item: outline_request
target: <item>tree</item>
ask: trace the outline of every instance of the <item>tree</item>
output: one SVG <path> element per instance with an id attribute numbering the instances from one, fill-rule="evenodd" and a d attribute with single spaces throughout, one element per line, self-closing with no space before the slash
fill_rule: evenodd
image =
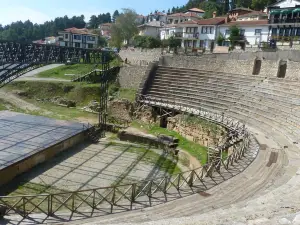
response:
<path id="1" fill-rule="evenodd" d="M 116 11 L 113 13 L 112 20 L 114 24 L 115 22 L 118 16 L 119 18 L 120 15 L 118 10 L 114 10 Z"/>
<path id="2" fill-rule="evenodd" d="M 252 0 L 251 7 L 256 10 L 262 10 L 267 6 L 276 2 L 276 0 Z"/>
<path id="3" fill-rule="evenodd" d="M 222 46 L 224 41 L 225 41 L 225 37 L 220 33 L 217 38 L 217 42 L 218 46 Z"/>
<path id="4" fill-rule="evenodd" d="M 137 15 L 135 11 L 131 9 L 123 9 L 123 11 L 121 15 L 117 18 L 115 23 L 112 27 L 112 38 L 116 45 L 116 47 L 120 47 L 120 41 L 121 39 L 121 43 L 124 39 L 128 44 L 130 40 L 130 39 L 135 36 L 138 32 L 136 21 Z"/>
<path id="5" fill-rule="evenodd" d="M 107 45 L 107 41 L 104 37 L 100 36 L 98 40 L 98 46 L 101 47 L 106 47 Z"/>
<path id="6" fill-rule="evenodd" d="M 171 37 L 168 39 L 169 43 L 168 44 L 170 48 L 175 48 L 176 50 L 176 48 L 181 46 L 181 40 L 173 37 Z"/>
<path id="7" fill-rule="evenodd" d="M 146 48 L 156 48 L 161 46 L 161 41 L 160 39 L 149 36 L 135 36 L 134 39 L 134 45 L 135 47 Z"/>
<path id="8" fill-rule="evenodd" d="M 237 43 L 237 41 L 241 39 L 240 35 L 240 31 L 238 27 L 236 25 L 232 25 L 234 26 L 231 26 L 229 30 L 230 30 L 230 33 L 229 38 L 228 38 L 231 43 L 231 46 L 235 46 Z"/>
<path id="9" fill-rule="evenodd" d="M 123 40 L 122 30 L 120 26 L 121 25 L 116 23 L 112 25 L 111 30 L 111 36 L 110 45 L 114 47 L 116 47 L 120 49 L 122 45 L 122 43 L 124 39 Z"/>
<path id="10" fill-rule="evenodd" d="M 98 24 L 98 20 L 97 16 L 93 15 L 90 17 L 89 23 L 89 27 L 94 29 L 97 28 Z"/>

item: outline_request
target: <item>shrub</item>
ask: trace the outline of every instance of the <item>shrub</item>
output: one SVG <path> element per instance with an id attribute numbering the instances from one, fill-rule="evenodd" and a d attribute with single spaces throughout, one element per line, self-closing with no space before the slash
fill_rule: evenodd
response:
<path id="1" fill-rule="evenodd" d="M 135 47 L 146 48 L 156 48 L 161 46 L 161 42 L 160 39 L 149 36 L 135 36 L 134 39 L 134 45 Z"/>

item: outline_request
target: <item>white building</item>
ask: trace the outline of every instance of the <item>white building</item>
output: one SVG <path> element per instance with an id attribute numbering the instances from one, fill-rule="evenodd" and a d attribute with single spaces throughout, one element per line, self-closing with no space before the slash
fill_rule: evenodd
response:
<path id="1" fill-rule="evenodd" d="M 181 24 L 180 23 L 180 27 L 183 27 L 182 46 L 183 47 L 195 48 L 208 49 L 213 49 L 215 45 L 216 36 L 218 32 L 218 26 L 224 23 L 225 21 L 225 17 L 214 17 L 214 18 L 198 20 L 196 21 L 187 21 Z"/>
<path id="2" fill-rule="evenodd" d="M 206 12 L 200 9 L 195 8 L 182 13 L 178 13 L 172 14 L 167 16 L 167 23 L 165 24 L 161 24 L 163 25 L 161 29 L 160 30 L 160 36 L 161 40 L 167 39 L 171 37 L 180 38 L 184 37 L 183 36 L 184 28 L 185 27 L 180 25 L 188 21 L 197 21 L 202 18 L 203 13 Z"/>
<path id="3" fill-rule="evenodd" d="M 219 33 L 225 37 L 225 39 L 228 39 L 230 34 L 230 27 L 233 26 L 237 26 L 240 30 L 240 35 L 244 36 L 244 37 L 246 41 L 245 45 L 249 47 L 256 47 L 262 42 L 267 42 L 268 40 L 269 27 L 268 20 L 268 16 L 266 13 L 254 11 L 249 13 L 238 16 L 230 22 L 223 24 L 219 26 Z"/>
<path id="4" fill-rule="evenodd" d="M 155 38 L 159 38 L 160 36 L 160 29 L 162 26 L 162 22 L 158 21 L 154 21 L 138 26 L 139 31 L 139 35 L 144 36 L 150 36 Z"/>
<path id="5" fill-rule="evenodd" d="M 201 9 L 197 8 L 194 8 L 187 10 L 185 13 L 191 12 L 189 13 L 195 13 L 197 16 L 202 17 L 204 16 L 205 11 Z"/>
<path id="6" fill-rule="evenodd" d="M 157 13 L 153 13 L 147 16 L 146 18 L 146 22 L 148 23 L 154 21 L 159 21 L 163 23 L 167 23 L 167 15 L 165 13 L 159 12 L 155 12 Z"/>
<path id="7" fill-rule="evenodd" d="M 79 29 L 72 27 L 74 28 L 69 28 L 62 31 L 58 32 L 61 37 L 59 44 L 61 46 L 71 47 L 84 48 L 96 48 L 98 43 L 98 39 L 99 35 L 91 33 L 88 29 L 82 28 L 84 29 Z"/>
<path id="8" fill-rule="evenodd" d="M 289 42 L 292 44 L 293 41 L 300 41 L 300 1 L 294 0 L 282 0 L 268 6 L 266 11 L 269 13 L 269 24 L 270 31 L 269 38 L 275 40 L 282 42 Z"/>

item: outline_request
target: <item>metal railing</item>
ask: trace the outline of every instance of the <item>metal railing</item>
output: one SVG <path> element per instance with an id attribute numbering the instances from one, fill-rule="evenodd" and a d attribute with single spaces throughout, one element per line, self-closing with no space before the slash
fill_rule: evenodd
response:
<path id="1" fill-rule="evenodd" d="M 7 209 L 5 214 L 8 215 L 12 213 L 20 215 L 25 218 L 34 213 L 41 213 L 47 216 L 55 216 L 61 212 L 73 214 L 76 213 L 83 214 L 88 212 L 92 214 L 104 215 L 116 212 L 132 210 L 138 207 L 146 207 L 165 202 L 201 191 L 205 191 L 237 174 L 236 169 L 236 163 L 246 154 L 247 150 L 251 149 L 254 139 L 246 130 L 244 125 L 221 114 L 181 106 L 170 101 L 159 100 L 145 96 L 138 96 L 138 101 L 143 104 L 159 106 L 193 114 L 226 127 L 234 138 L 214 148 L 219 150 L 231 148 L 231 153 L 218 159 L 215 159 L 200 167 L 192 170 L 149 180 L 144 180 L 129 184 L 125 184 L 114 186 L 68 192 L 32 195 L 12 196 L 0 196 L 0 204 Z M 230 169 L 234 167 L 232 171 Z"/>

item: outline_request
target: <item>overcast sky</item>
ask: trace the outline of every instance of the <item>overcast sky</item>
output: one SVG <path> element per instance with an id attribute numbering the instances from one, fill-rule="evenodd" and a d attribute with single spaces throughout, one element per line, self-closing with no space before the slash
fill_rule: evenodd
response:
<path id="1" fill-rule="evenodd" d="M 5 25 L 15 21 L 21 20 L 24 21 L 28 19 L 35 23 L 42 23 L 48 20 L 54 19 L 55 17 L 67 15 L 72 16 L 76 15 L 78 16 L 83 14 L 87 21 L 90 16 L 108 12 L 113 13 L 116 9 L 120 10 L 123 8 L 131 8 L 136 9 L 137 13 L 145 15 L 157 9 L 160 10 L 166 10 L 175 6 L 180 6 L 185 4 L 188 0 L 152 0 L 148 1 L 142 0 L 0 0 L 0 24 Z"/>

